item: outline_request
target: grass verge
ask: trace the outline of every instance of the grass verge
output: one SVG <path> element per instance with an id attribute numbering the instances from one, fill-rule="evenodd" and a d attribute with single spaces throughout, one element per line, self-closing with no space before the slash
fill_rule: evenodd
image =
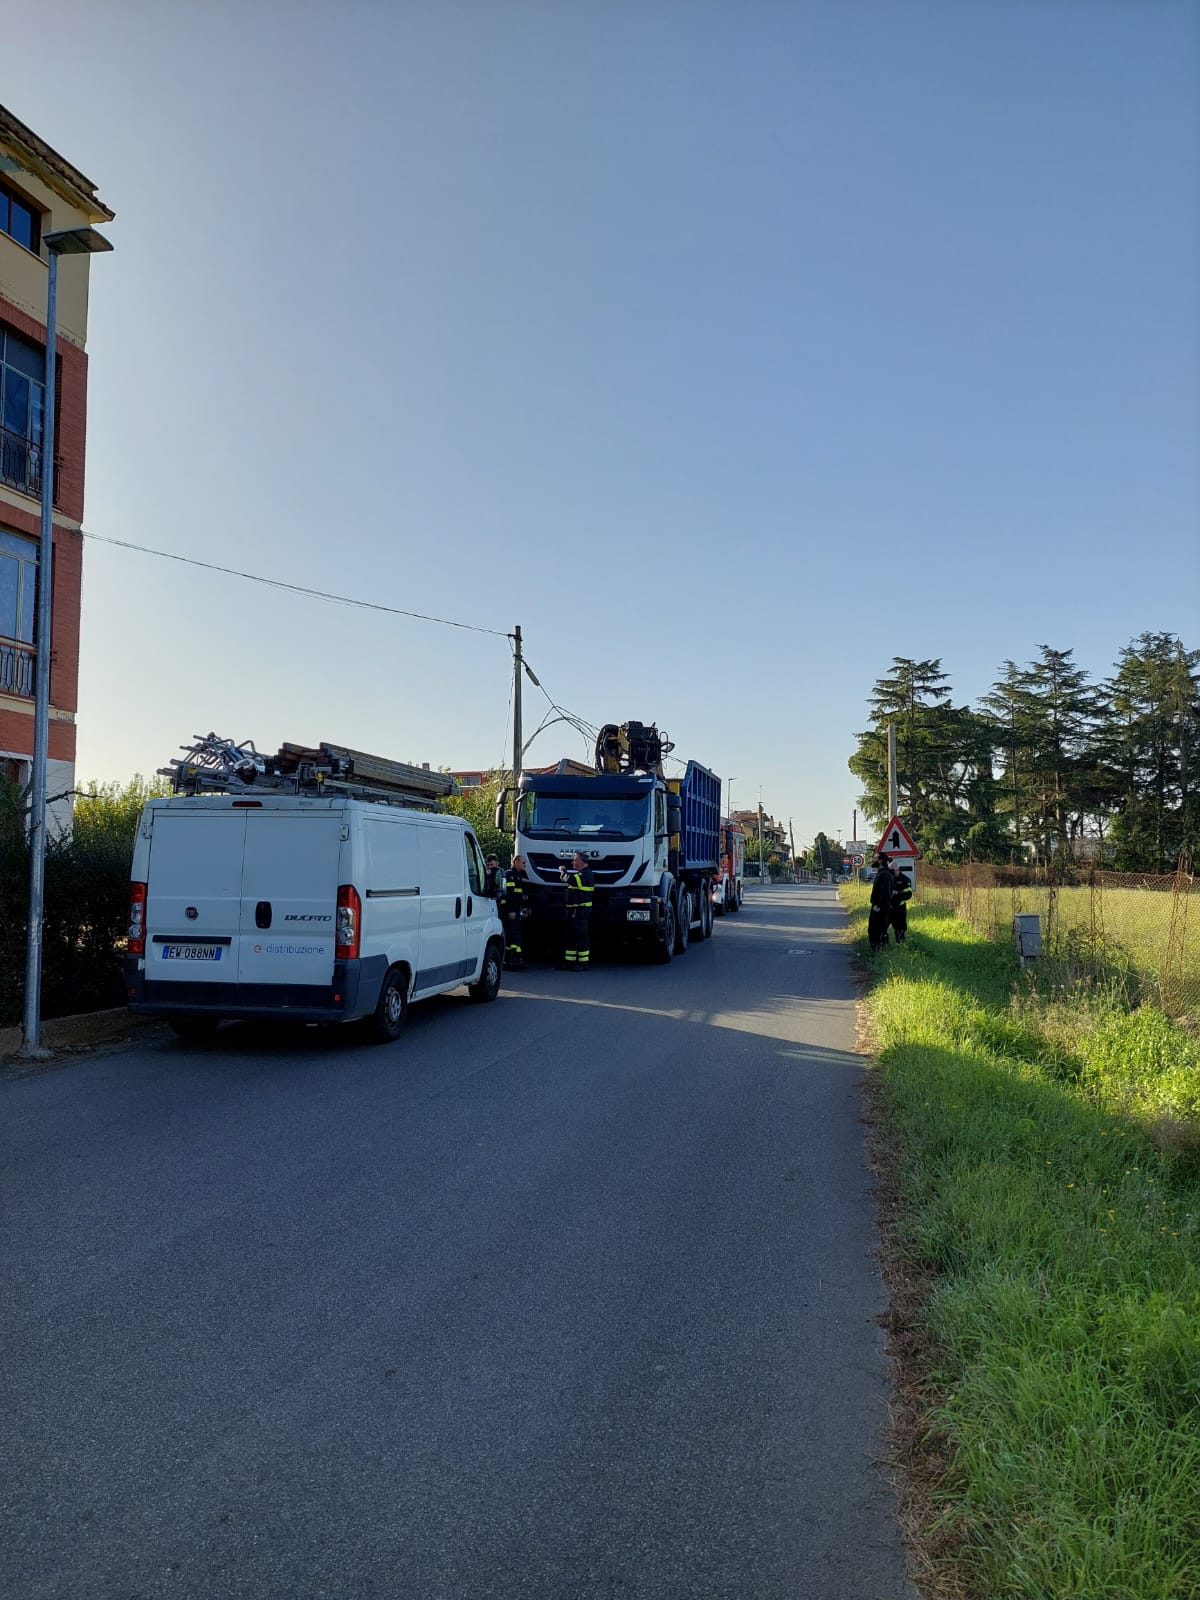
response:
<path id="1" fill-rule="evenodd" d="M 1012 957 L 937 906 L 911 908 L 909 941 L 872 960 L 865 942 L 866 891 L 849 889 L 852 929 L 875 980 L 864 1007 L 870 1047 L 880 1063 L 871 1088 L 873 1146 L 881 1181 L 887 1263 L 893 1295 L 891 1329 L 901 1388 L 898 1414 L 906 1516 L 919 1579 L 928 1595 L 1048 1600 L 1196 1600 L 1200 1597 L 1200 1046 L 1149 1007 L 1124 1013 L 1112 996 L 1043 1003 Z"/>

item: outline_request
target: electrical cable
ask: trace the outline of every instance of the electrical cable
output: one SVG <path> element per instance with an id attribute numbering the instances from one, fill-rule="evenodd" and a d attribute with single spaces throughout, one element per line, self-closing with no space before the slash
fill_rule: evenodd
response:
<path id="1" fill-rule="evenodd" d="M 297 594 L 343 604 L 503 638 L 511 638 L 510 634 L 503 631 L 342 595 L 238 570 L 194 558 L 84 531 L 81 536 L 90 541 L 143 553 L 254 582 Z"/>

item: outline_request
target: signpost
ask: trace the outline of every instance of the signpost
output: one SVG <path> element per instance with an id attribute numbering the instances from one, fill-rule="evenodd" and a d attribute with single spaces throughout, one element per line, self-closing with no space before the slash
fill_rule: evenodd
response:
<path id="1" fill-rule="evenodd" d="M 915 863 L 918 852 L 907 830 L 897 816 L 893 816 L 885 829 L 878 847 L 878 854 L 887 858 L 891 867 L 906 879 L 911 889 L 915 891 L 916 884 Z"/>

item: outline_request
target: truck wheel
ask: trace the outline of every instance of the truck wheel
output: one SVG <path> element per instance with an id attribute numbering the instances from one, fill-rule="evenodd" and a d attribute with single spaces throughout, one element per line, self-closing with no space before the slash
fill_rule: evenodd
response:
<path id="1" fill-rule="evenodd" d="M 690 896 L 685 888 L 680 887 L 676 917 L 675 953 L 681 955 L 686 953 L 690 940 L 690 921 L 691 913 Z"/>
<path id="2" fill-rule="evenodd" d="M 399 966 L 389 969 L 384 979 L 375 1011 L 371 1020 L 371 1032 L 377 1043 L 390 1043 L 398 1039 L 403 1030 L 408 1011 L 408 981 L 405 972 Z"/>
<path id="3" fill-rule="evenodd" d="M 471 1000 L 477 1003 L 487 1003 L 495 1000 L 500 992 L 503 960 L 502 949 L 496 941 L 492 941 L 487 946 L 483 960 L 479 979 L 467 987 Z"/>
<path id="4" fill-rule="evenodd" d="M 723 916 L 728 908 L 728 890 L 727 886 L 722 886 L 721 897 L 713 903 L 713 910 L 716 916 Z"/>
<path id="5" fill-rule="evenodd" d="M 199 1015 L 197 1016 L 177 1016 L 169 1018 L 169 1026 L 179 1039 L 193 1042 L 198 1042 L 211 1038 L 219 1024 L 219 1019 L 211 1016 Z"/>
<path id="6" fill-rule="evenodd" d="M 740 909 L 742 902 L 740 887 L 735 886 L 732 893 L 729 906 L 729 910 L 731 914 L 735 913 Z"/>
<path id="7" fill-rule="evenodd" d="M 712 936 L 714 923 L 714 914 L 712 900 L 711 883 L 705 881 L 702 885 L 701 890 L 699 938 L 704 941 Z"/>
<path id="8" fill-rule="evenodd" d="M 676 944 L 676 918 L 674 902 L 668 899 L 666 903 L 663 925 L 662 938 L 652 943 L 652 957 L 658 964 L 669 964 L 674 956 Z"/>

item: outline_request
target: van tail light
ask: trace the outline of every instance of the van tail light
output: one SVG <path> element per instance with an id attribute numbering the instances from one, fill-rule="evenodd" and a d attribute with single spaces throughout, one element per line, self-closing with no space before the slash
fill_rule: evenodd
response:
<path id="1" fill-rule="evenodd" d="M 147 884 L 140 882 L 132 882 L 130 886 L 130 904 L 127 948 L 130 955 L 145 955 Z"/>
<path id="2" fill-rule="evenodd" d="M 361 901 L 357 892 L 352 885 L 341 885 L 337 891 L 336 914 L 335 957 L 339 959 L 358 959 L 360 946 Z"/>

